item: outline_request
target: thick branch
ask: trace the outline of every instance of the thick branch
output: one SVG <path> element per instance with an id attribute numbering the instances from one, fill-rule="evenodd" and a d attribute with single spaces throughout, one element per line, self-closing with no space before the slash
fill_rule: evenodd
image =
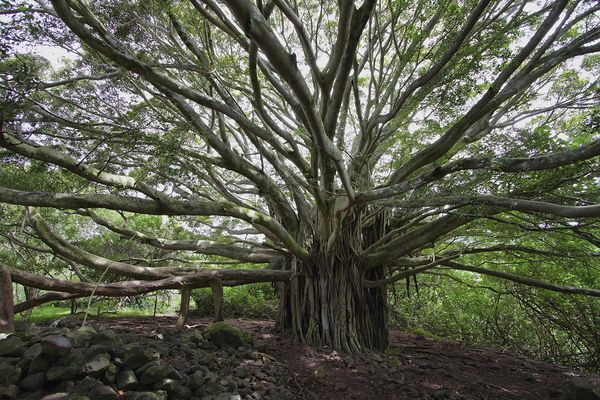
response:
<path id="1" fill-rule="evenodd" d="M 504 272 L 468 265 L 458 263 L 451 261 L 447 261 L 442 264 L 453 269 L 468 271 L 491 276 L 523 284 L 529 286 L 536 287 L 562 293 L 571 294 L 579 294 L 596 297 L 600 297 L 600 290 L 597 289 L 562 286 L 549 283 L 526 277 Z"/>
<path id="2" fill-rule="evenodd" d="M 585 206 L 576 206 L 560 205 L 546 202 L 493 196 L 450 196 L 445 198 L 433 199 L 423 199 L 416 202 L 397 202 L 398 206 L 409 207 L 439 206 L 448 205 L 484 205 L 519 211 L 541 213 L 570 218 L 591 218 L 600 217 L 600 204 Z"/>
<path id="3" fill-rule="evenodd" d="M 168 205 L 158 203 L 152 200 L 126 196 L 100 194 L 86 195 L 40 192 L 28 192 L 0 187 L 0 202 L 19 205 L 65 209 L 92 208 L 102 208 L 154 215 L 182 215 L 231 216 L 264 227 L 274 235 L 295 255 L 301 259 L 310 260 L 310 254 L 298 244 L 284 228 L 274 219 L 257 211 L 244 208 L 229 202 L 215 202 L 196 200 L 170 200 Z"/>

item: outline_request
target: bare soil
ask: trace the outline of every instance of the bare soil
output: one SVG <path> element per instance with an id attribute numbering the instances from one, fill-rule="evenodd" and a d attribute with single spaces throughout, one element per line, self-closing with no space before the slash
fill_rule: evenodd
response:
<path id="1" fill-rule="evenodd" d="M 255 340 L 262 342 L 263 351 L 290 370 L 294 377 L 291 387 L 298 399 L 339 399 L 390 400 L 414 399 L 423 400 L 446 400 L 477 399 L 488 400 L 529 399 L 533 400 L 548 399 L 569 400 L 569 382 L 573 377 L 582 376 L 600 389 L 600 376 L 521 357 L 500 348 L 478 348 L 456 342 L 430 339 L 411 334 L 395 331 L 391 332 L 391 348 L 385 353 L 340 354 L 327 348 L 317 348 L 299 344 L 288 336 L 274 332 L 273 321 L 232 319 L 225 321 L 251 334 Z M 173 329 L 176 317 L 122 318 L 97 319 L 92 323 L 139 336 L 143 340 L 156 340 L 155 332 Z M 203 328 L 210 323 L 210 319 L 192 318 L 188 323 L 191 328 Z"/>

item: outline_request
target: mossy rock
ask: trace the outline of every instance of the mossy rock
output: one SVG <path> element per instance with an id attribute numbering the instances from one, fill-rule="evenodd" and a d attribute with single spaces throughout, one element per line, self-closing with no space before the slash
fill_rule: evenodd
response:
<path id="1" fill-rule="evenodd" d="M 236 327 L 223 322 L 216 322 L 211 324 L 205 329 L 204 333 L 207 338 L 218 346 L 221 347 L 231 347 L 235 348 L 249 344 L 252 342 L 252 338 L 249 334 L 242 331 Z"/>

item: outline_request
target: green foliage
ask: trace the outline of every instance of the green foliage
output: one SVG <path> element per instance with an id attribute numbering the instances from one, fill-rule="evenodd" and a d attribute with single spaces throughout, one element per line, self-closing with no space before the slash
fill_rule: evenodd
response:
<path id="1" fill-rule="evenodd" d="M 567 296 L 542 290 L 537 290 L 483 276 L 472 275 L 467 273 L 453 272 L 451 280 L 439 275 L 423 275 L 419 277 L 420 294 L 411 296 L 401 295 L 392 307 L 391 320 L 392 325 L 404 330 L 432 338 L 441 337 L 470 343 L 475 345 L 504 347 L 526 356 L 585 369 L 597 371 L 600 365 L 600 343 L 597 339 L 600 332 L 600 300 L 593 300 L 583 297 Z M 559 276 L 574 283 L 581 282 L 584 277 L 576 278 L 563 271 Z"/>
<path id="2" fill-rule="evenodd" d="M 274 317 L 277 309 L 276 300 L 273 289 L 269 283 L 261 283 L 240 286 L 228 287 L 223 287 L 224 295 L 223 311 L 226 317 L 239 317 L 237 316 L 252 318 Z M 212 297 L 212 292 L 210 288 L 205 288 L 192 291 L 192 298 L 196 306 L 196 311 L 202 315 L 211 316 L 214 310 L 214 305 Z"/>

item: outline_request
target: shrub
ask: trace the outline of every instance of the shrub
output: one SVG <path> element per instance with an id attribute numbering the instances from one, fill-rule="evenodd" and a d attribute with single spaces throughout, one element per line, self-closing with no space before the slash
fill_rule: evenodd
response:
<path id="1" fill-rule="evenodd" d="M 240 286 L 228 287 L 224 287 L 223 311 L 226 317 L 274 318 L 277 311 L 277 302 L 274 290 L 269 283 L 259 283 Z M 192 298 L 196 306 L 196 310 L 200 315 L 207 316 L 213 315 L 214 307 L 211 288 L 203 288 L 192 291 Z"/>

